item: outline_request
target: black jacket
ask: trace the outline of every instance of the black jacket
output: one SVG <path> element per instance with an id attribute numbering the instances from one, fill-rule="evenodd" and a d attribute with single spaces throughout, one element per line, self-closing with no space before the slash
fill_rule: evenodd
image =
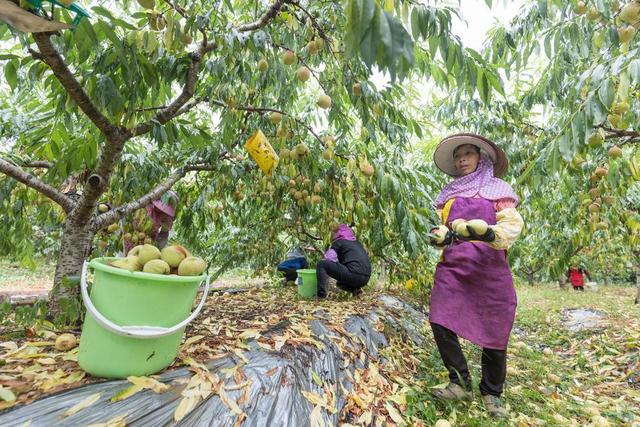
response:
<path id="1" fill-rule="evenodd" d="M 371 265 L 369 257 L 366 251 L 360 242 L 347 240 L 337 240 L 332 243 L 331 248 L 335 250 L 338 256 L 338 260 L 341 264 L 345 265 L 350 272 L 367 276 L 371 276 Z"/>

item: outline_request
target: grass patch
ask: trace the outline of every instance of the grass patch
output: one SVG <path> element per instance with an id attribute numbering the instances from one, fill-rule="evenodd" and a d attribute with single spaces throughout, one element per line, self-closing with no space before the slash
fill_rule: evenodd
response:
<path id="1" fill-rule="evenodd" d="M 36 260 L 34 269 L 26 268 L 18 262 L 0 258 L 0 290 L 19 290 L 23 289 L 27 290 L 33 287 L 51 287 L 55 270 L 55 264 L 46 261 L 42 259 Z"/>
<path id="2" fill-rule="evenodd" d="M 545 285 L 518 288 L 519 302 L 515 325 L 508 352 L 508 373 L 503 398 L 511 413 L 511 420 L 497 421 L 488 418 L 482 406 L 477 386 L 480 374 L 480 349 L 464 341 L 463 348 L 468 359 L 474 382 L 474 401 L 454 404 L 438 402 L 428 394 L 428 387 L 447 382 L 447 376 L 433 341 L 429 342 L 420 358 L 422 362 L 416 380 L 407 396 L 407 414 L 415 425 L 432 425 L 438 419 L 448 419 L 453 425 L 464 426 L 510 425 L 529 426 L 565 425 L 569 426 L 634 425 L 640 421 L 640 355 L 638 344 L 640 337 L 640 307 L 633 304 L 636 288 L 629 286 L 600 287 L 598 292 L 578 292 Z M 600 329 L 569 333 L 562 324 L 564 310 L 570 308 L 592 308 L 607 313 L 606 326 Z"/>

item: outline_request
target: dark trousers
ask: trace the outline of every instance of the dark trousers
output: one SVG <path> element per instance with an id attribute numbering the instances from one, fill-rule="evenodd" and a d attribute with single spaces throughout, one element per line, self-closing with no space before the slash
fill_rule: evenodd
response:
<path id="1" fill-rule="evenodd" d="M 573 289 L 577 291 L 584 291 L 584 286 L 574 286 Z"/>
<path id="2" fill-rule="evenodd" d="M 457 384 L 470 391 L 472 382 L 467 363 L 459 343 L 458 336 L 450 330 L 438 324 L 430 323 L 438 349 L 445 366 L 449 373 L 449 378 L 450 382 Z M 506 350 L 498 350 L 483 348 L 481 360 L 482 372 L 482 378 L 479 387 L 482 395 L 490 395 L 499 396 L 503 393 L 503 388 L 506 376 Z"/>
<path id="3" fill-rule="evenodd" d="M 327 282 L 330 277 L 336 279 L 338 287 L 346 291 L 353 292 L 365 286 L 369 280 L 369 276 L 355 273 L 348 270 L 346 266 L 337 262 L 333 262 L 326 260 L 321 260 L 316 264 L 317 280 L 317 296 L 322 298 L 327 296 Z"/>
<path id="4" fill-rule="evenodd" d="M 287 281 L 295 281 L 297 278 L 297 270 L 295 269 L 283 268 L 279 267 L 278 269 L 284 276 Z"/>

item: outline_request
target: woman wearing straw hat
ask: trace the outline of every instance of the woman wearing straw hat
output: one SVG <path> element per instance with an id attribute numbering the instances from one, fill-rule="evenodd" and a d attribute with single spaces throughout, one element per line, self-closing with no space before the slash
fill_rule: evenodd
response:
<path id="1" fill-rule="evenodd" d="M 507 417 L 507 412 L 500 401 L 506 374 L 506 349 L 515 314 L 516 295 L 505 251 L 519 235 L 523 227 L 523 220 L 515 208 L 519 200 L 510 186 L 498 177 L 506 171 L 508 162 L 505 153 L 493 142 L 479 135 L 463 133 L 449 136 L 440 142 L 434 153 L 434 162 L 438 168 L 455 179 L 443 188 L 434 204 L 445 228 L 438 230 L 445 239 L 432 240 L 432 244 L 443 248 L 443 255 L 436 268 L 430 304 L 430 322 L 438 349 L 449 374 L 450 383 L 445 387 L 430 389 L 433 396 L 445 400 L 463 400 L 471 397 L 471 377 L 457 337 L 462 337 L 482 347 L 482 378 L 479 386 L 483 401 L 490 414 L 497 417 Z M 485 221 L 489 226 L 481 235 L 470 226 L 456 226 L 458 233 L 453 228 L 451 223 L 478 219 Z"/>

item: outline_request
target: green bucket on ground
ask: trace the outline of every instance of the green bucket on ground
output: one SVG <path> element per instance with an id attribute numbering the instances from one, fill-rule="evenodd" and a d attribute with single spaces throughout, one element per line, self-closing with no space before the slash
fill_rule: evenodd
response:
<path id="1" fill-rule="evenodd" d="M 209 288 L 208 275 L 192 276 L 162 275 L 129 271 L 109 266 L 108 262 L 116 258 L 97 258 L 84 264 L 81 280 L 82 296 L 87 310 L 83 326 L 78 355 L 78 363 L 83 370 L 95 376 L 109 378 L 125 378 L 132 375 L 137 376 L 149 375 L 158 372 L 172 363 L 176 356 L 187 324 L 194 319 L 202 308 Z M 190 314 L 198 290 L 203 280 L 206 287 L 198 307 Z M 94 270 L 94 279 L 89 297 L 86 280 L 88 268 Z"/>
<path id="2" fill-rule="evenodd" d="M 317 278 L 315 269 L 301 269 L 297 270 L 298 278 L 298 294 L 303 298 L 308 299 L 315 298 L 317 294 Z"/>

